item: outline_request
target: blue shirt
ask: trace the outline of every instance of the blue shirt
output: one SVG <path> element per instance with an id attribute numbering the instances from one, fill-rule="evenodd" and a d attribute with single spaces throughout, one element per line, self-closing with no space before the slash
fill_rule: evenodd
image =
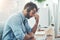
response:
<path id="1" fill-rule="evenodd" d="M 9 18 L 7 22 L 5 24 L 3 32 L 2 40 L 24 40 L 25 34 L 29 33 L 30 31 L 31 33 L 31 29 L 29 25 L 28 24 L 27 18 L 24 18 L 26 17 L 22 14 L 24 13 L 20 13 L 16 14 Z"/>

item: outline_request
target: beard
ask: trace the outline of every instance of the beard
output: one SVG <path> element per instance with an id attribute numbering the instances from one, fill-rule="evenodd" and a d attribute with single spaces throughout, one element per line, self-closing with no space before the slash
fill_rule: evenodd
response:
<path id="1" fill-rule="evenodd" d="M 29 19 L 30 19 L 30 15 L 29 14 L 31 13 L 27 13 L 27 15 L 25 17 Z"/>

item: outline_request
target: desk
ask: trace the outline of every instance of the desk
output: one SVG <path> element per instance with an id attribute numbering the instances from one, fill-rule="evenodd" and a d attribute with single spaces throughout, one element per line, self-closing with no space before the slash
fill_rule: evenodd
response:
<path id="1" fill-rule="evenodd" d="M 47 35 L 47 36 L 46 40 L 53 40 L 53 36 L 51 35 Z"/>
<path id="2" fill-rule="evenodd" d="M 53 28 L 49 28 L 43 31 L 36 31 L 35 36 L 36 40 L 54 40 L 54 32 Z"/>

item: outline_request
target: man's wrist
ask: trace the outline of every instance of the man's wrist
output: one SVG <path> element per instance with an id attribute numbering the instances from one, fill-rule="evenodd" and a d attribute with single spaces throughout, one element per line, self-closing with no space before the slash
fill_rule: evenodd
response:
<path id="1" fill-rule="evenodd" d="M 31 39 L 35 38 L 33 37 L 29 38 Z"/>
<path id="2" fill-rule="evenodd" d="M 34 33 L 32 32 L 29 34 L 32 39 L 34 37 Z"/>

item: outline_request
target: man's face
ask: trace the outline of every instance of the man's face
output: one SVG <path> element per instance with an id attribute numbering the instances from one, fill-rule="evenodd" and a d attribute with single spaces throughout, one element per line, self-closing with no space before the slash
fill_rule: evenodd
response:
<path id="1" fill-rule="evenodd" d="M 34 16 L 36 12 L 36 9 L 35 8 L 29 12 L 27 12 L 26 18 L 28 18 L 28 19 Z"/>

